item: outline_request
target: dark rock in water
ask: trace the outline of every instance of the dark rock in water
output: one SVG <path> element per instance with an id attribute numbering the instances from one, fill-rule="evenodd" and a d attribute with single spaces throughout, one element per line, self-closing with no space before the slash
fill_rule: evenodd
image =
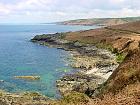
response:
<path id="1" fill-rule="evenodd" d="M 33 80 L 39 80 L 40 78 L 40 76 L 14 76 L 14 78 L 19 79 L 20 79 Z"/>
<path id="2" fill-rule="evenodd" d="M 75 91 L 83 93 L 87 93 L 85 94 L 90 95 L 90 92 L 94 91 L 99 85 L 100 84 L 104 82 L 105 80 L 102 78 L 98 76 L 92 75 L 88 75 L 80 73 L 75 73 L 77 74 L 70 74 L 63 77 L 59 80 L 57 80 L 57 86 L 61 94 L 64 95 L 65 93 L 69 93 L 70 92 Z"/>
<path id="3" fill-rule="evenodd" d="M 2 82 L 3 84 L 4 80 L 0 80 L 0 84 Z"/>

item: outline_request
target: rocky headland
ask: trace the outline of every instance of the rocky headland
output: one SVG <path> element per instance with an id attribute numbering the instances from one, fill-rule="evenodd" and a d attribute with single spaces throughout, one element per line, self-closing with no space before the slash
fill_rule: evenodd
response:
<path id="1" fill-rule="evenodd" d="M 57 81 L 57 86 L 60 91 L 64 96 L 68 93 L 77 92 L 83 93 L 91 97 L 96 99 L 96 97 L 102 97 L 99 103 L 104 103 L 108 96 L 111 103 L 115 103 L 111 105 L 117 105 L 121 100 L 116 99 L 121 95 L 125 97 L 124 103 L 128 101 L 130 96 L 133 102 L 135 98 L 135 104 L 137 105 L 139 98 L 139 92 L 138 88 L 140 87 L 139 82 L 140 75 L 139 71 L 140 69 L 139 58 L 140 36 L 140 21 L 135 21 L 137 22 L 132 22 L 124 24 L 113 26 L 105 27 L 98 29 L 94 29 L 75 32 L 58 33 L 51 35 L 43 35 L 35 36 L 32 41 L 43 45 L 47 45 L 52 47 L 56 47 L 67 51 L 71 51 L 73 55 L 73 62 L 72 67 L 80 68 L 80 72 L 73 74 L 64 76 L 64 77 Z M 96 101 L 91 100 L 94 105 Z M 131 87 L 135 86 L 134 91 Z M 127 92 L 130 90 L 132 92 Z M 116 103 L 113 101 L 115 99 Z M 128 102 L 128 104 L 130 103 L 132 102 Z"/>
<path id="2" fill-rule="evenodd" d="M 46 45 L 50 47 L 54 47 L 68 51 L 71 53 L 72 57 L 70 61 L 71 61 L 71 65 L 73 68 L 77 68 L 80 69 L 78 73 L 66 75 L 56 82 L 58 88 L 61 94 L 63 95 L 70 92 L 75 91 L 87 94 L 87 95 L 91 96 L 97 88 L 109 78 L 109 77 L 118 66 L 119 65 L 116 59 L 116 55 L 114 54 L 112 54 L 112 52 L 105 49 L 99 48 L 98 48 L 94 45 L 83 43 L 78 42 L 80 41 L 73 41 L 65 40 L 64 38 L 67 33 L 54 33 L 56 34 L 46 35 L 45 34 L 43 35 L 36 36 L 31 40 L 34 42 L 36 42 L 42 45 Z"/>

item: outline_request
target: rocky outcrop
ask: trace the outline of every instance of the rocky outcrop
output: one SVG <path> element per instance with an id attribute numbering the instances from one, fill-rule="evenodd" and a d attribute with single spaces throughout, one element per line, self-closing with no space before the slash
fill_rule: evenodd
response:
<path id="1" fill-rule="evenodd" d="M 19 79 L 32 80 L 39 80 L 40 78 L 40 76 L 14 76 L 14 78 Z"/>
<path id="2" fill-rule="evenodd" d="M 51 100 L 51 99 L 48 98 L 48 97 L 40 95 L 39 93 L 33 92 L 18 93 L 10 93 L 2 91 L 0 91 L 0 105 L 48 105 Z"/>
<path id="3" fill-rule="evenodd" d="M 73 74 L 67 75 L 63 77 L 59 80 L 57 80 L 57 86 L 62 95 L 65 95 L 67 93 L 71 93 L 69 92 L 76 91 L 82 93 L 84 93 L 90 95 L 91 92 L 95 92 L 93 91 L 101 84 L 106 80 L 102 78 L 102 77 L 94 75 L 94 74 L 87 75 L 82 73 L 75 73 L 77 74 Z"/>

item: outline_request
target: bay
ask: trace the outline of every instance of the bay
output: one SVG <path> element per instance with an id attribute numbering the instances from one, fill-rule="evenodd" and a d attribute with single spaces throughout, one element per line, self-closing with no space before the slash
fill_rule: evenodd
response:
<path id="1" fill-rule="evenodd" d="M 59 93 L 55 85 L 56 80 L 58 79 L 67 73 L 70 73 L 76 71 L 68 65 L 68 61 L 64 59 L 70 56 L 69 53 L 63 50 L 54 48 L 48 48 L 47 46 L 43 46 L 30 42 L 30 39 L 39 34 L 43 34 L 60 32 L 75 31 L 89 29 L 98 28 L 98 26 L 68 26 L 64 25 L 46 24 L 35 24 L 33 25 L 0 25 L 0 80 L 4 80 L 4 82 L 0 82 L 0 88 L 9 92 L 23 92 L 27 91 L 38 92 L 44 95 L 54 98 L 59 97 Z M 41 78 L 40 80 L 34 81 L 29 81 L 25 80 L 15 79 L 14 76 L 23 76 L 26 75 L 31 75 L 40 76 Z"/>

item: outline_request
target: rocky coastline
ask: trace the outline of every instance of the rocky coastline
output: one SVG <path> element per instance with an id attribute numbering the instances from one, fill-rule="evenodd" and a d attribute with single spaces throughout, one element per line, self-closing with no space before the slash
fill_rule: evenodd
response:
<path id="1" fill-rule="evenodd" d="M 0 91 L 0 105 L 41 105 L 39 104 L 44 105 L 45 102 L 45 105 L 48 105 L 49 102 L 52 101 L 51 99 L 36 92 L 30 92 L 16 93 L 11 93 L 1 90 Z"/>
<path id="2" fill-rule="evenodd" d="M 81 71 L 73 74 L 66 75 L 57 81 L 57 86 L 63 96 L 61 99 L 55 100 L 50 99 L 46 97 L 42 96 L 37 93 L 15 94 L 0 91 L 0 105 L 139 105 L 140 103 L 140 21 L 135 22 L 114 26 L 101 28 L 101 29 L 90 30 L 74 32 L 60 33 L 45 35 L 47 34 L 39 35 L 35 36 L 31 41 L 45 46 L 54 47 L 68 51 L 70 51 L 72 55 L 72 61 L 71 66 L 81 69 L 79 70 Z"/>
<path id="3" fill-rule="evenodd" d="M 71 42 L 73 41 L 64 40 L 63 37 L 65 37 L 65 33 L 54 33 L 56 34 L 47 35 L 43 34 L 43 35 L 36 36 L 30 41 L 34 42 L 39 43 L 39 44 L 51 47 L 56 47 L 56 48 L 65 50 L 70 52 L 72 56 L 71 61 L 71 65 L 73 68 L 77 68 L 80 69 L 79 71 L 73 74 L 69 74 L 63 77 L 56 81 L 56 85 L 61 94 L 64 95 L 67 93 L 73 92 L 74 91 L 87 94 L 88 96 L 92 96 L 94 95 L 94 91 L 109 78 L 109 77 L 118 66 L 119 65 L 116 60 L 116 55 L 114 54 L 110 51 L 104 49 L 98 48 L 96 46 L 88 44 L 84 44 L 77 41 Z"/>
<path id="4" fill-rule="evenodd" d="M 58 88 L 63 96 L 63 98 L 59 100 L 54 104 L 51 103 L 51 105 L 121 105 L 140 105 L 140 32 L 139 34 L 140 26 L 140 21 L 135 21 L 137 22 L 132 22 L 115 26 L 105 27 L 98 29 L 88 30 L 73 32 L 62 33 L 58 33 L 51 35 L 44 35 L 36 36 L 31 40 L 40 44 L 58 48 L 63 49 L 67 51 L 71 51 L 73 56 L 74 62 L 73 67 L 80 68 L 80 72 L 73 74 L 67 75 L 58 80 L 57 83 Z M 114 54 L 111 53 L 116 53 Z"/>

